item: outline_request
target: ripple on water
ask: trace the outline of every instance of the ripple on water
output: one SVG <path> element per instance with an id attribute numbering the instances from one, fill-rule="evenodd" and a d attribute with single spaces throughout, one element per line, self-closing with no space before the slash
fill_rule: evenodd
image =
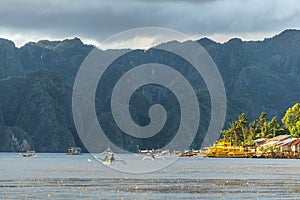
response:
<path id="1" fill-rule="evenodd" d="M 152 197 L 157 198 L 168 196 L 174 196 L 184 198 L 188 198 L 192 196 L 197 197 L 216 198 L 221 196 L 230 200 L 233 196 L 247 198 L 260 198 L 271 197 L 276 199 L 300 197 L 299 182 L 276 179 L 263 180 L 259 179 L 175 179 L 149 179 L 139 178 L 101 179 L 82 179 L 70 178 L 68 179 L 37 179 L 15 180 L 2 180 L 0 188 L 1 197 L 7 199 L 16 199 L 31 198 L 40 199 L 48 197 L 52 197 L 64 199 L 73 198 L 99 198 L 99 193 L 104 198 L 108 198 L 113 197 L 117 198 L 125 196 L 136 198 L 142 198 L 146 194 L 151 194 Z"/>

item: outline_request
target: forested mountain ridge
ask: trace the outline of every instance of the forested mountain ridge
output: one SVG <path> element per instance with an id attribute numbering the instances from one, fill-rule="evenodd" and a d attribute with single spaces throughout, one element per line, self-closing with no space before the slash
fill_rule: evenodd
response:
<path id="1" fill-rule="evenodd" d="M 82 145 L 77 135 L 73 122 L 71 106 L 71 99 L 73 82 L 79 67 L 84 59 L 94 47 L 90 45 L 85 45 L 77 38 L 60 41 L 47 41 L 31 42 L 17 49 L 13 42 L 5 39 L 0 39 L 0 151 L 20 151 L 29 148 L 44 152 L 65 152 L 69 146 Z M 243 112 L 251 119 L 257 118 L 263 110 L 271 117 L 277 114 L 278 120 L 282 118 L 287 108 L 298 102 L 300 98 L 300 30 L 286 30 L 276 36 L 260 41 L 243 41 L 237 38 L 232 39 L 222 44 L 203 37 L 198 41 L 209 53 L 219 69 L 225 85 L 228 102 L 227 121 L 225 126 Z M 197 136 L 192 147 L 197 147 L 201 137 Z M 121 145 L 130 145 L 130 141 L 123 141 Z M 203 98 L 205 100 L 207 95 L 204 91 Z M 208 123 L 208 120 L 201 123 Z M 148 56 L 146 51 L 144 56 Z"/>

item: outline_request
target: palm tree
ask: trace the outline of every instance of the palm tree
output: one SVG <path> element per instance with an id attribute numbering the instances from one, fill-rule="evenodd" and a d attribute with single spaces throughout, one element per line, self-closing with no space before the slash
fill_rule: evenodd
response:
<path id="1" fill-rule="evenodd" d="M 225 142 L 229 142 L 232 143 L 232 135 L 230 131 L 231 130 L 222 130 L 221 132 L 223 136 Z"/>
<path id="2" fill-rule="evenodd" d="M 264 112 L 262 112 L 258 120 L 258 126 L 260 131 L 259 136 L 261 138 L 265 138 L 267 133 L 268 123 L 267 114 Z"/>
<path id="3" fill-rule="evenodd" d="M 276 116 L 274 116 L 270 122 L 270 129 L 272 137 L 275 137 L 277 135 L 281 135 L 279 134 L 285 130 L 284 127 L 281 126 L 278 121 Z"/>
<path id="4" fill-rule="evenodd" d="M 235 121 L 230 123 L 230 127 L 226 130 L 222 130 L 222 132 L 221 132 L 223 136 L 224 140 L 224 141 L 229 142 L 234 145 L 237 145 L 238 143 L 238 141 L 240 137 L 239 130 L 237 126 L 237 122 Z"/>
<path id="5" fill-rule="evenodd" d="M 239 137 L 239 133 L 238 129 L 237 124 L 236 122 L 233 122 L 231 123 L 230 124 L 231 127 L 230 130 L 233 134 L 234 138 L 233 142 L 234 140 L 234 145 L 237 145 Z"/>
<path id="6" fill-rule="evenodd" d="M 237 122 L 238 126 L 238 127 L 242 129 L 243 139 L 243 143 L 247 142 L 246 141 L 247 136 L 248 136 L 247 134 L 249 131 L 247 127 L 249 123 L 245 113 L 241 113 L 243 114 L 239 115 L 239 118 Z"/>
<path id="7" fill-rule="evenodd" d="M 249 145 L 253 145 L 254 143 L 254 139 L 256 138 L 257 132 L 257 126 L 256 121 L 251 121 L 253 122 L 249 123 L 249 132 L 247 140 L 247 144 Z"/>

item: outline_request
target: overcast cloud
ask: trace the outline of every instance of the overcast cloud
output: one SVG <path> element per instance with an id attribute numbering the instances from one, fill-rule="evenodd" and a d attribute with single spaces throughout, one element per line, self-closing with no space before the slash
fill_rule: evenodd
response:
<path id="1" fill-rule="evenodd" d="M 148 0 L 129 0 L 105 1 L 91 0 L 87 1 L 81 0 L 54 0 L 48 1 L 40 0 L 29 0 L 25 1 L 17 0 L 2 0 L 0 3 L 0 37 L 10 39 L 14 41 L 18 47 L 29 41 L 36 41 L 42 39 L 60 39 L 78 37 L 83 39 L 88 42 L 100 42 L 114 34 L 123 31 L 134 28 L 154 26 L 174 29 L 194 38 L 207 37 L 211 38 L 217 41 L 223 42 L 233 37 L 239 37 L 245 40 L 256 40 L 271 36 L 280 32 L 285 29 L 300 29 L 300 9 L 298 0 L 224 0 L 205 1 L 179 0 L 175 1 L 167 0 Z"/>

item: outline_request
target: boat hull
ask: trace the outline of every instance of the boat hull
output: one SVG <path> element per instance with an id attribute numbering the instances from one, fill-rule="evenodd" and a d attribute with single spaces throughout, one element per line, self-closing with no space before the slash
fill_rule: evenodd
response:
<path id="1" fill-rule="evenodd" d="M 19 154 L 18 157 L 25 158 L 34 158 L 38 156 L 36 155 L 29 155 L 23 154 Z"/>
<path id="2" fill-rule="evenodd" d="M 229 143 L 227 142 L 219 141 L 210 148 L 209 147 L 208 153 L 204 156 L 206 157 L 210 157 L 229 158 L 244 158 L 251 157 L 251 155 L 244 151 L 244 148 L 240 146 L 233 146 Z"/>

